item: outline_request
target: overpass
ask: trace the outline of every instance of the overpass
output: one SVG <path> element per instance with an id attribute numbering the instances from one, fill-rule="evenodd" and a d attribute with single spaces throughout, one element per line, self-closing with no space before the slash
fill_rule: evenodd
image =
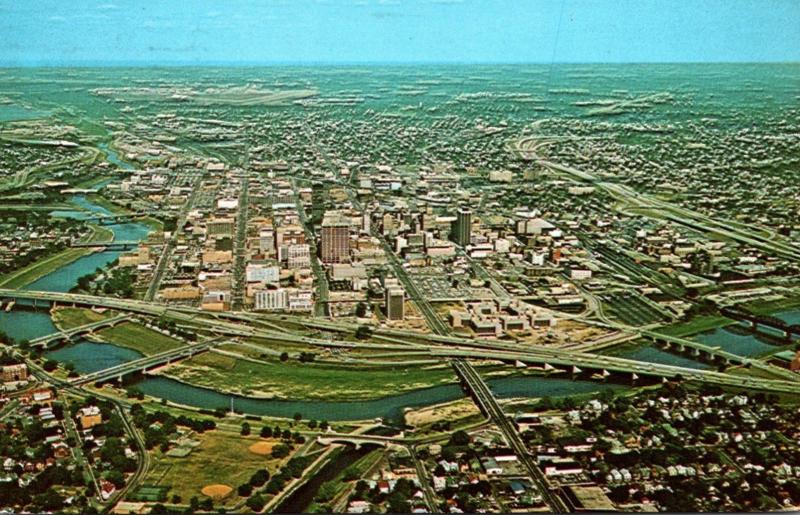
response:
<path id="1" fill-rule="evenodd" d="M 484 381 L 471 365 L 466 360 L 458 359 L 453 361 L 453 366 L 463 383 L 470 391 L 476 403 L 484 415 L 491 419 L 496 424 L 538 488 L 539 492 L 545 500 L 552 513 L 566 513 L 570 511 L 561 497 L 555 492 L 538 466 L 531 457 L 516 428 L 507 417 Z"/>
<path id="2" fill-rule="evenodd" d="M 213 346 L 220 343 L 220 338 L 212 338 L 196 344 L 184 346 L 128 362 L 102 370 L 83 375 L 70 381 L 71 385 L 76 387 L 95 382 L 101 382 L 116 379 L 120 380 L 124 376 L 136 372 L 143 372 L 148 369 L 178 360 L 185 359 L 207 350 Z"/>
<path id="3" fill-rule="evenodd" d="M 33 339 L 29 342 L 32 347 L 40 347 L 43 349 L 48 349 L 53 344 L 63 340 L 68 340 L 76 336 L 91 333 L 97 330 L 108 327 L 112 327 L 131 318 L 127 315 L 117 315 L 117 316 L 82 325 Z"/>

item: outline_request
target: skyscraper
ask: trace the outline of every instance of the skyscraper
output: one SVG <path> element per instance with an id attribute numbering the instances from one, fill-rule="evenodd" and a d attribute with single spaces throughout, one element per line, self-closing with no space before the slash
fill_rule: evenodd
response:
<path id="1" fill-rule="evenodd" d="M 472 212 L 470 209 L 464 208 L 460 208 L 457 213 L 457 218 L 452 227 L 452 240 L 458 245 L 464 247 L 470 244 L 471 238 Z"/>
<path id="2" fill-rule="evenodd" d="M 321 260 L 325 263 L 343 263 L 349 261 L 350 243 L 350 219 L 335 210 L 331 212 L 326 212 L 322 222 L 321 235 Z"/>
<path id="3" fill-rule="evenodd" d="M 392 320 L 404 320 L 404 308 L 405 294 L 402 288 L 396 286 L 392 286 L 386 289 L 385 300 L 385 307 L 387 319 Z"/>

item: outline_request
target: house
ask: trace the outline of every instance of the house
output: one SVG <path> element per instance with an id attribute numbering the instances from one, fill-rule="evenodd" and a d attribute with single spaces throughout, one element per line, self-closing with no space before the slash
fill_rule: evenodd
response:
<path id="1" fill-rule="evenodd" d="M 101 478 L 100 483 L 101 496 L 104 500 L 108 500 L 113 493 L 117 490 L 113 483 L 112 483 Z"/>

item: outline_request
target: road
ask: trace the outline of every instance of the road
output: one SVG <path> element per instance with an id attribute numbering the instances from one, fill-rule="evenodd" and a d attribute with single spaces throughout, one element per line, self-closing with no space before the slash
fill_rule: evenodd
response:
<path id="1" fill-rule="evenodd" d="M 175 230 L 166 243 L 155 268 L 151 282 L 145 295 L 143 300 L 150 301 L 154 300 L 159 289 L 165 271 L 173 252 L 179 238 L 183 233 L 183 228 L 186 222 L 189 212 L 194 204 L 199 188 L 202 183 L 202 175 L 197 174 L 193 183 L 191 194 L 182 208 L 178 217 Z"/>
<path id="2" fill-rule="evenodd" d="M 244 302 L 246 283 L 246 251 L 247 227 L 249 212 L 249 174 L 244 173 L 240 177 L 240 184 L 239 201 L 236 222 L 236 232 L 235 236 L 233 282 L 232 295 L 232 309 L 236 310 L 240 310 L 244 307 Z"/>
<path id="3" fill-rule="evenodd" d="M 312 226 L 307 218 L 304 204 L 300 198 L 296 179 L 292 177 L 291 181 L 295 202 L 299 220 L 304 229 L 305 237 L 310 249 L 310 258 L 311 266 L 317 282 L 317 296 L 315 304 L 315 316 L 320 317 L 325 317 L 329 316 L 329 288 L 327 276 L 320 262 L 317 251 L 316 236 Z"/>

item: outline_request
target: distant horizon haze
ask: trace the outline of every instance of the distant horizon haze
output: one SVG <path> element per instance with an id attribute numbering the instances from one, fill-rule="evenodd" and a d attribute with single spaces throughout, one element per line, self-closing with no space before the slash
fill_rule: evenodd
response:
<path id="1" fill-rule="evenodd" d="M 800 0 L 290 0 L 194 0 L 190 2 L 161 2 L 141 0 L 0 0 L 0 67 L 67 66 L 244 66 L 484 64 L 603 64 L 800 62 Z"/>

